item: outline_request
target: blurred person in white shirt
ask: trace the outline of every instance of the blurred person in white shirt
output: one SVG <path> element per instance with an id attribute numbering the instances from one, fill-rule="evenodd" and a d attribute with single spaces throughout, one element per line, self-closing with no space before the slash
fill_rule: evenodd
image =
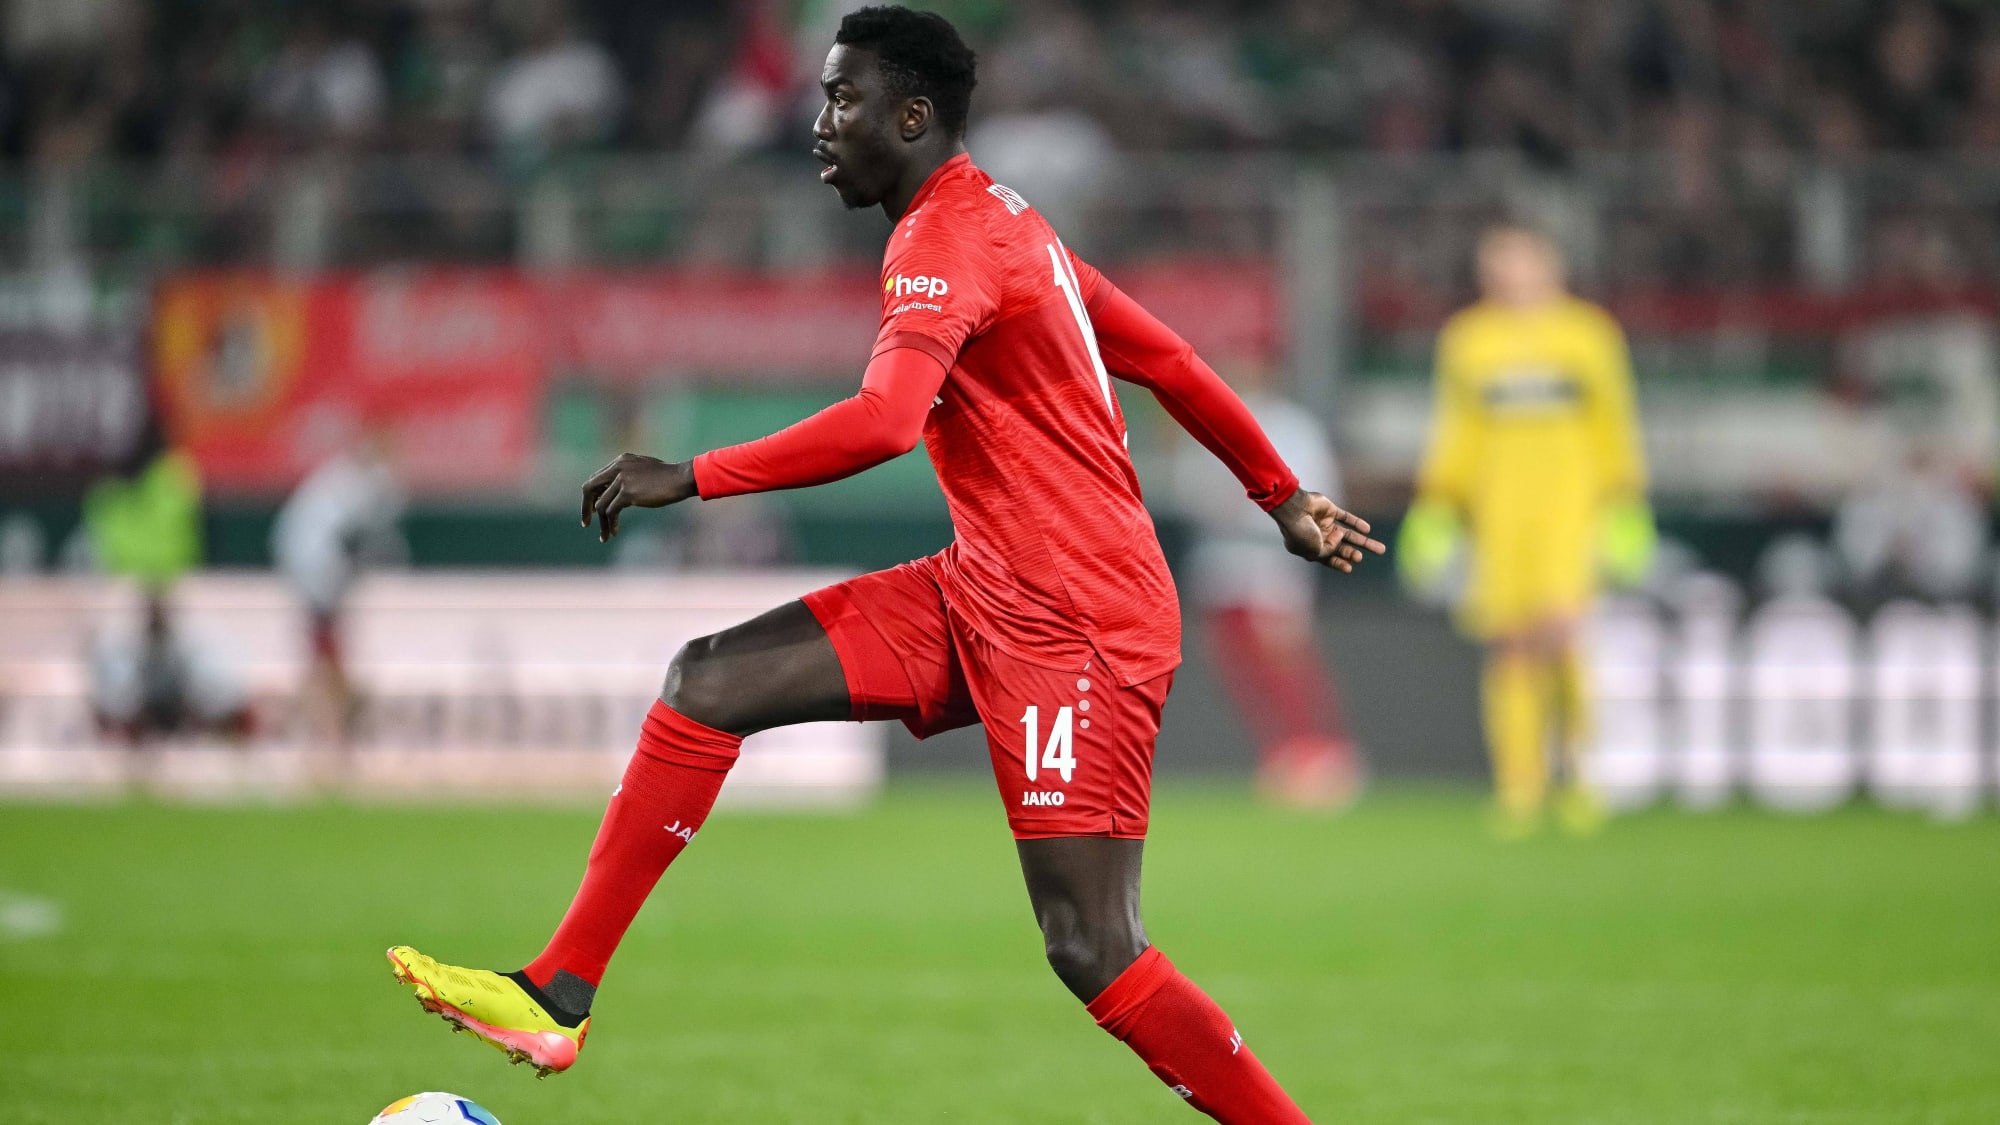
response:
<path id="1" fill-rule="evenodd" d="M 1197 535 L 1186 571 L 1188 596 L 1204 619 L 1207 644 L 1217 673 L 1258 744 L 1258 789 L 1268 800 L 1312 807 L 1342 807 L 1356 797 L 1363 780 L 1363 768 L 1347 727 L 1342 703 L 1316 643 L 1317 573 L 1292 564 L 1290 556 L 1270 542 L 1268 516 L 1242 501 L 1242 488 L 1204 449 L 1182 442 L 1173 461 L 1172 492 L 1175 505 Z M 1227 366 L 1220 365 L 1282 458 L 1303 479 L 1327 483 L 1326 495 L 1340 503 L 1338 470 L 1326 427 L 1313 413 L 1273 388 L 1271 372 L 1258 360 Z"/>
<path id="2" fill-rule="evenodd" d="M 595 143 L 609 137 L 623 104 L 623 83 L 615 62 L 603 45 L 579 33 L 564 0 L 542 0 L 535 8 L 530 40 L 525 50 L 501 64 L 487 92 L 486 115 L 494 138 L 505 150 L 536 157 L 551 150 Z"/>
<path id="3" fill-rule="evenodd" d="M 1986 573 L 1990 533 L 1986 503 L 1967 475 L 1930 449 L 1930 442 L 1913 437 L 1900 470 L 1868 476 L 1866 484 L 1843 500 L 1836 514 L 1833 540 L 1852 591 L 1865 599 L 1913 597 L 1935 601 L 1963 600 L 1976 596 Z"/>
<path id="4" fill-rule="evenodd" d="M 300 13 L 280 50 L 258 71 L 253 84 L 253 102 L 262 115 L 307 137 L 358 138 L 376 127 L 383 115 L 387 93 L 379 62 L 367 44 L 358 38 L 340 35 L 326 12 L 308 9 Z"/>
<path id="5" fill-rule="evenodd" d="M 374 432 L 360 437 L 314 469 L 289 496 L 273 526 L 272 551 L 276 565 L 303 601 L 308 619 L 309 666 L 300 697 L 310 734 L 343 755 L 352 736 L 356 699 L 346 664 L 340 617 L 350 590 L 368 566 L 402 563 L 408 552 L 399 527 L 407 500 L 390 464 L 384 437 Z"/>

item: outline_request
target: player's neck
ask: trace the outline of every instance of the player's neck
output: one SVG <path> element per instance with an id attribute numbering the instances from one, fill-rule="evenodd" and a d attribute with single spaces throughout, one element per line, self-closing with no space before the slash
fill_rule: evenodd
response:
<path id="1" fill-rule="evenodd" d="M 1494 301 L 1499 307 L 1518 314 L 1531 314 L 1545 311 L 1557 307 L 1568 297 L 1567 291 L 1560 289 L 1496 296 Z"/>
<path id="2" fill-rule="evenodd" d="M 896 188 L 883 200 L 882 207 L 892 224 L 899 222 L 918 193 L 939 167 L 967 151 L 962 141 L 954 139 L 916 152 L 900 178 Z"/>

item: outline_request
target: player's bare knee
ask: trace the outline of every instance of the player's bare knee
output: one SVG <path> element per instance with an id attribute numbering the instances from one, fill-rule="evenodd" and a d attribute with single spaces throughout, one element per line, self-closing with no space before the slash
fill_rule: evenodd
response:
<path id="1" fill-rule="evenodd" d="M 1095 976 L 1098 959 L 1097 950 L 1079 929 L 1058 930 L 1044 929 L 1044 950 L 1046 958 L 1055 974 L 1074 990 L 1082 991 L 1082 983 Z"/>
<path id="2" fill-rule="evenodd" d="M 1116 922 L 1093 923 L 1071 904 L 1060 903 L 1043 907 L 1038 917 L 1043 932 L 1045 955 L 1053 971 L 1074 994 L 1087 1001 L 1095 997 L 1143 952 L 1146 944 L 1143 934 L 1131 926 Z"/>
<path id="3" fill-rule="evenodd" d="M 716 654 L 716 636 L 710 635 L 686 642 L 670 662 L 659 698 L 682 715 L 716 729 L 732 730 L 733 717 L 729 712 L 730 698 Z"/>

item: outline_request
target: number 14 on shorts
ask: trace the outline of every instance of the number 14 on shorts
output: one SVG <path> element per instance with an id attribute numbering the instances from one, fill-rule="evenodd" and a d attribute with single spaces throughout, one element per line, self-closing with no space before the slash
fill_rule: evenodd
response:
<path id="1" fill-rule="evenodd" d="M 1024 757 L 1026 778 L 1031 782 L 1036 781 L 1043 770 L 1056 770 L 1064 783 L 1071 782 L 1075 765 L 1072 729 L 1074 708 L 1067 706 L 1058 708 L 1045 742 L 1040 737 L 1040 707 L 1028 705 L 1020 721 L 1025 729 Z"/>

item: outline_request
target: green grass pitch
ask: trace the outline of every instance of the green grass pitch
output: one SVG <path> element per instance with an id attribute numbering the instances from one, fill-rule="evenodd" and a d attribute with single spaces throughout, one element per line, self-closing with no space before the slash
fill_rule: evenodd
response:
<path id="1" fill-rule="evenodd" d="M 719 815 L 662 885 L 613 965 L 580 1067 L 543 1082 L 427 1015 L 392 981 L 381 950 L 400 941 L 463 963 L 513 968 L 534 952 L 570 896 L 597 810 L 0 806 L 0 900 L 51 899 L 63 912 L 59 933 L 0 933 L 0 1122 L 364 1123 L 383 1103 L 418 1089 L 448 1089 L 484 1102 L 509 1125 L 807 1122 L 1143 1123 L 1199 1120 L 1088 1019 L 1045 969 L 996 797 L 986 784 L 901 785 L 860 816 Z M 1266 1062 L 1318 1122 L 1633 1125 L 2000 1122 L 2000 819 L 1950 826 L 1864 808 L 1806 820 L 1751 813 L 1637 815 L 1587 843 L 1552 837 L 1504 847 L 1486 840 L 1471 792 L 1389 788 L 1339 820 L 1266 812 L 1226 787 L 1180 783 L 1161 789 L 1148 854 L 1147 915 L 1154 940 L 1222 1002 Z"/>

